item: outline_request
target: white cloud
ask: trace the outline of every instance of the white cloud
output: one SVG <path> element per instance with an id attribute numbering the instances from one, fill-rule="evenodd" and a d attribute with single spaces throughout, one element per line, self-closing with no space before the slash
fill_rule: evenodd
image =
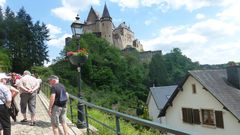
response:
<path id="1" fill-rule="evenodd" d="M 154 17 L 152 18 L 144 21 L 144 23 L 147 27 L 148 26 L 156 22 L 157 20 L 158 19 Z"/>
<path id="2" fill-rule="evenodd" d="M 196 19 L 201 20 L 205 18 L 205 15 L 200 13 L 199 12 L 196 16 Z"/>
<path id="3" fill-rule="evenodd" d="M 0 0 L 0 6 L 3 7 L 4 7 L 4 6 L 6 2 L 6 0 Z"/>
<path id="4" fill-rule="evenodd" d="M 204 36 L 197 33 L 187 32 L 185 26 L 181 26 L 173 27 L 172 26 L 168 27 L 162 28 L 158 37 L 154 39 L 151 39 L 147 41 L 143 41 L 144 46 L 145 45 L 149 45 L 153 46 L 159 44 L 173 44 L 178 43 L 176 44 L 182 43 L 180 44 L 193 43 L 205 43 L 207 40 L 208 39 Z"/>
<path id="5" fill-rule="evenodd" d="M 58 8 L 52 9 L 51 12 L 58 17 L 63 20 L 72 21 L 74 20 L 78 12 L 78 11 L 68 8 L 64 7 L 60 7 Z"/>
<path id="6" fill-rule="evenodd" d="M 163 11 L 167 11 L 165 10 L 170 9 L 176 10 L 179 9 L 183 7 L 185 8 L 189 11 L 191 11 L 205 7 L 213 6 L 214 5 L 218 5 L 221 0 L 109 0 L 115 3 L 118 3 L 119 6 L 123 8 L 139 8 L 140 6 L 147 7 L 157 6 L 158 7 Z"/>
<path id="7" fill-rule="evenodd" d="M 198 22 L 190 27 L 188 30 L 189 31 L 204 34 L 210 36 L 215 36 L 228 35 L 232 35 L 239 31 L 240 27 L 237 25 L 230 23 L 225 22 L 220 20 L 214 19 L 209 19 L 207 20 Z"/>
<path id="8" fill-rule="evenodd" d="M 155 38 L 141 41 L 144 46 L 144 50 L 162 50 L 165 54 L 171 50 L 176 47 L 181 48 L 182 52 L 194 61 L 198 61 L 202 64 L 217 64 L 226 63 L 229 61 L 240 61 L 240 58 L 238 54 L 240 52 L 240 48 L 239 44 L 240 42 L 238 34 L 240 33 L 240 26 L 233 23 L 226 22 L 220 19 L 206 19 L 208 20 L 203 20 L 191 25 L 168 26 L 168 27 L 161 28 L 160 32 Z"/>
<path id="9" fill-rule="evenodd" d="M 54 38 L 47 42 L 49 46 L 52 46 L 62 48 L 65 46 L 65 39 L 66 37 L 70 37 L 73 35 L 68 34 L 64 34 L 63 36 L 56 38 Z"/>
<path id="10" fill-rule="evenodd" d="M 78 13 L 79 11 L 83 11 L 87 9 L 91 5 L 98 5 L 100 2 L 100 0 L 62 0 L 61 3 L 62 1 L 62 6 L 51 10 L 52 13 L 56 16 L 64 20 L 73 21 L 75 17 Z"/>
<path id="11" fill-rule="evenodd" d="M 111 2 L 118 3 L 118 5 L 124 9 L 125 8 L 138 8 L 140 5 L 140 0 L 110 0 Z"/>
<path id="12" fill-rule="evenodd" d="M 144 23 L 147 27 L 148 26 L 152 24 L 152 20 L 145 20 Z"/>
<path id="13" fill-rule="evenodd" d="M 51 24 L 47 24 L 47 28 L 49 29 L 50 38 L 55 38 L 57 34 L 61 34 L 62 33 L 61 28 L 58 27 Z"/>
<path id="14" fill-rule="evenodd" d="M 188 10 L 191 11 L 205 7 L 210 7 L 208 6 L 216 5 L 219 0 L 180 0 L 182 1 L 176 0 L 169 0 L 167 1 L 172 9 L 178 9 L 182 7 L 184 7 Z"/>
<path id="15" fill-rule="evenodd" d="M 239 62 L 240 60 L 239 54 L 240 48 L 239 43 L 240 41 L 236 41 L 236 42 L 217 43 L 212 43 L 206 47 L 206 45 L 192 45 L 192 47 L 187 48 L 183 50 L 182 50 L 184 54 L 188 56 L 194 61 L 198 61 L 202 64 L 221 64 L 226 63 L 230 61 L 234 61 Z"/>
<path id="16" fill-rule="evenodd" d="M 240 1 L 238 0 L 227 0 L 222 2 L 222 6 L 224 7 L 224 10 L 221 12 L 217 14 L 217 18 L 218 17 L 223 20 L 228 21 L 234 22 L 240 24 L 240 13 L 239 15 L 240 9 L 239 10 L 240 5 Z"/>

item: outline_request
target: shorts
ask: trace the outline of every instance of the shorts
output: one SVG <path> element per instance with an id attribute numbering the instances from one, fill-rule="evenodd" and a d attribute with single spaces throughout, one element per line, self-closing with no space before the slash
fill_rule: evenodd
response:
<path id="1" fill-rule="evenodd" d="M 20 94 L 20 99 L 21 97 L 20 101 L 21 113 L 25 114 L 27 109 L 27 105 L 29 110 L 29 111 L 31 114 L 35 114 L 36 102 L 36 97 L 37 93 L 35 92 L 33 93 L 24 93 Z"/>
<path id="2" fill-rule="evenodd" d="M 59 107 L 55 105 L 54 105 L 52 109 L 51 120 L 51 124 L 55 125 L 57 128 L 60 122 L 61 124 L 66 122 L 66 111 L 67 109 L 63 107 Z"/>

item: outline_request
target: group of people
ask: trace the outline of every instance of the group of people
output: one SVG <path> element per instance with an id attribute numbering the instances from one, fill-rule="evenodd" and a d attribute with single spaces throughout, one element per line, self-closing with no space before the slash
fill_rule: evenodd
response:
<path id="1" fill-rule="evenodd" d="M 42 80 L 35 75 L 31 75 L 30 71 L 24 71 L 22 76 L 18 74 L 12 73 L 8 75 L 4 73 L 0 73 L 0 135 L 1 135 L 1 130 L 3 130 L 3 135 L 11 135 L 11 122 L 10 118 L 9 109 L 14 102 L 14 97 L 20 92 L 20 110 L 23 116 L 23 119 L 19 121 L 22 123 L 29 122 L 29 126 L 35 126 L 36 124 L 35 113 L 36 115 L 36 96 L 39 91 Z M 63 129 L 65 135 L 67 134 L 66 113 L 66 107 L 68 96 L 65 87 L 59 81 L 59 77 L 53 75 L 48 78 L 48 82 L 51 86 L 51 93 L 48 113 L 51 119 L 51 123 L 53 130 L 54 135 L 58 135 L 58 126 L 61 122 Z M 30 121 L 28 120 L 26 112 L 27 112 L 27 106 L 30 114 Z"/>

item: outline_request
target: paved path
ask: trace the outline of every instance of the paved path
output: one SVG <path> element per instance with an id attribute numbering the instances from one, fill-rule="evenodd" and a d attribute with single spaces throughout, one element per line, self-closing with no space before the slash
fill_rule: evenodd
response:
<path id="1" fill-rule="evenodd" d="M 24 119 L 23 118 L 20 112 L 19 113 L 17 118 L 17 122 L 13 122 L 12 120 L 12 127 L 11 132 L 12 130 L 12 135 L 53 135 L 53 133 L 50 122 L 50 119 L 47 113 L 46 106 L 47 105 L 46 101 L 47 101 L 43 94 L 42 93 L 38 95 L 37 94 L 36 107 L 36 124 L 35 126 L 31 126 L 30 127 L 29 122 L 25 123 L 21 123 L 20 120 Z M 68 123 L 69 127 L 70 127 L 68 135 L 73 135 L 77 134 L 79 135 L 84 134 L 84 129 L 82 130 L 78 130 L 74 125 L 69 122 Z M 15 100 L 16 100 L 17 105 L 19 106 L 19 101 L 20 99 L 18 95 Z M 28 120 L 30 120 L 30 115 L 28 112 L 27 115 Z M 43 100 L 45 100 L 45 104 L 44 102 Z M 61 125 L 60 128 L 61 129 L 62 129 Z M 60 132 L 61 134 L 61 131 Z"/>

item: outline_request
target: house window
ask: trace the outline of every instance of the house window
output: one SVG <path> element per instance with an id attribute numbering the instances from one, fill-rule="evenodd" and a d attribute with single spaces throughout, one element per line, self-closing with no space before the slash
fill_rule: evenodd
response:
<path id="1" fill-rule="evenodd" d="M 192 84 L 192 93 L 195 94 L 196 94 L 196 85 L 194 84 Z"/>
<path id="2" fill-rule="evenodd" d="M 182 118 L 184 123 L 195 124 L 201 124 L 201 122 L 205 125 L 213 126 L 219 128 L 224 128 L 223 116 L 222 111 L 213 110 L 207 109 L 202 109 L 201 111 L 202 119 L 200 119 L 200 110 L 198 109 L 186 108 L 182 108 Z"/>
<path id="3" fill-rule="evenodd" d="M 208 125 L 214 126 L 215 124 L 214 114 L 213 110 L 202 109 L 201 111 L 202 113 L 202 120 L 203 124 Z"/>
<path id="4" fill-rule="evenodd" d="M 198 109 L 186 108 L 182 108 L 182 112 L 183 122 L 189 123 L 192 124 L 200 124 L 200 119 L 199 110 Z"/>

